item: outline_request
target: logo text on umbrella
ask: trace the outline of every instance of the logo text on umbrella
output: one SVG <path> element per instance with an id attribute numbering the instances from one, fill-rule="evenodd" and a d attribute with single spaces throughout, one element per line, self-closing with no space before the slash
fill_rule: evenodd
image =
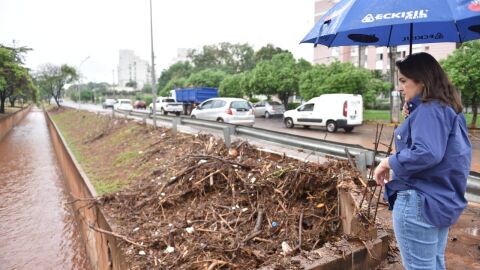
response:
<path id="1" fill-rule="evenodd" d="M 376 20 L 402 19 L 409 20 L 417 19 L 428 18 L 428 11 L 430 11 L 426 9 L 422 9 L 420 10 L 408 11 L 404 12 L 388 13 L 378 14 L 372 15 L 374 14 L 368 14 L 362 19 L 362 23 L 370 23 L 375 21 Z"/>

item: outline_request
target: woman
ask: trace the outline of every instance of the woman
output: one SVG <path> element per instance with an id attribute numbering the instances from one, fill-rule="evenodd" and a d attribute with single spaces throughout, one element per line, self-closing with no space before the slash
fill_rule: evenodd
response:
<path id="1" fill-rule="evenodd" d="M 379 185 L 385 185 L 385 195 L 393 212 L 393 227 L 400 251 L 403 264 L 406 269 L 445 269 L 444 253 L 446 246 L 449 227 L 455 223 L 468 203 L 464 197 L 471 158 L 471 145 L 468 138 L 466 123 L 459 95 L 438 62 L 430 55 L 426 53 L 411 54 L 402 61 L 396 63 L 399 70 L 399 83 L 408 106 L 408 118 L 394 131 L 397 153 L 382 160 L 375 170 L 375 179 Z M 393 172 L 393 178 L 389 181 L 390 168 Z"/>

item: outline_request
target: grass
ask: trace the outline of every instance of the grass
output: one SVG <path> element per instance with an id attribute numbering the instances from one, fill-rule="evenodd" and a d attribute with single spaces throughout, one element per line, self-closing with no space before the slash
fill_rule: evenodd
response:
<path id="1" fill-rule="evenodd" d="M 364 110 L 363 119 L 365 121 L 372 121 L 389 122 L 390 120 L 390 111 L 388 110 Z M 467 113 L 465 115 L 468 126 L 470 124 L 472 119 L 472 115 L 471 113 Z M 401 117 L 401 121 L 403 121 L 403 117 Z"/>
<path id="2" fill-rule="evenodd" d="M 51 116 L 59 128 L 73 154 L 89 178 L 99 196 L 108 193 L 112 193 L 121 189 L 130 182 L 142 177 L 145 173 L 149 169 L 146 164 L 142 164 L 140 151 L 144 151 L 142 141 L 133 140 L 138 136 L 137 127 L 133 124 L 126 124 L 121 120 L 113 120 L 116 124 L 105 118 L 97 116 L 91 113 L 79 112 L 75 110 L 68 110 L 57 113 L 52 113 Z M 107 134 L 95 141 L 89 141 L 106 129 L 110 130 Z"/>
<path id="3" fill-rule="evenodd" d="M 386 110 L 364 110 L 363 116 L 363 120 L 366 121 L 390 121 L 390 111 Z"/>
<path id="4" fill-rule="evenodd" d="M 6 117 L 7 117 L 12 114 L 22 109 L 23 108 L 17 107 L 13 107 L 5 106 L 5 113 L 0 113 L 0 119 Z"/>

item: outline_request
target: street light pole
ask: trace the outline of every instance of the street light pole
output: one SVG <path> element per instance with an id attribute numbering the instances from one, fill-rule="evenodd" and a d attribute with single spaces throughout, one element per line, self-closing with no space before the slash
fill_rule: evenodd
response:
<path id="1" fill-rule="evenodd" d="M 80 106 L 81 96 L 80 92 L 79 83 L 81 82 L 81 78 L 80 69 L 83 63 L 87 61 L 90 57 L 91 56 L 88 56 L 79 64 L 78 69 L 78 74 L 79 72 L 78 77 L 77 87 L 78 97 L 78 108 L 80 111 Z"/>
<path id="2" fill-rule="evenodd" d="M 153 39 L 153 32 L 152 13 L 152 1 L 150 0 L 150 16 L 151 36 L 151 65 L 152 63 L 151 71 L 152 81 L 153 107 L 152 114 L 153 122 L 153 126 L 156 127 L 156 117 L 155 119 L 156 113 L 156 105 L 157 93 L 156 89 L 155 70 L 154 58 Z"/>

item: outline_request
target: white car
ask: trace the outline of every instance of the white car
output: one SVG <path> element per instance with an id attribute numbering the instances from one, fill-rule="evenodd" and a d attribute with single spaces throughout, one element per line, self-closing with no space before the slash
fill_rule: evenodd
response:
<path id="1" fill-rule="evenodd" d="M 114 109 L 117 110 L 131 111 L 133 110 L 132 101 L 129 99 L 119 99 L 118 98 L 117 103 L 114 104 Z"/>
<path id="2" fill-rule="evenodd" d="M 292 128 L 296 125 L 301 125 L 305 127 L 316 126 L 325 126 L 328 132 L 336 132 L 338 128 L 343 128 L 347 132 L 353 131 L 354 127 L 362 125 L 363 119 L 363 100 L 361 95 L 347 94 L 325 94 L 318 97 L 313 98 L 304 104 L 293 110 L 286 111 L 284 114 L 284 123 L 287 128 Z"/>
<path id="3" fill-rule="evenodd" d="M 191 118 L 201 119 L 227 123 L 253 126 L 255 122 L 255 118 L 251 104 L 247 100 L 239 98 L 212 98 L 205 101 L 198 106 L 193 110 L 191 114 Z"/>
<path id="4" fill-rule="evenodd" d="M 284 105 L 277 101 L 261 101 L 254 105 L 254 113 L 256 117 L 262 117 L 269 118 L 272 116 L 282 116 L 285 111 L 285 109 Z"/>
<path id="5" fill-rule="evenodd" d="M 112 108 L 114 108 L 114 104 L 115 106 L 116 100 L 114 99 L 106 99 L 102 104 L 103 109 Z"/>

